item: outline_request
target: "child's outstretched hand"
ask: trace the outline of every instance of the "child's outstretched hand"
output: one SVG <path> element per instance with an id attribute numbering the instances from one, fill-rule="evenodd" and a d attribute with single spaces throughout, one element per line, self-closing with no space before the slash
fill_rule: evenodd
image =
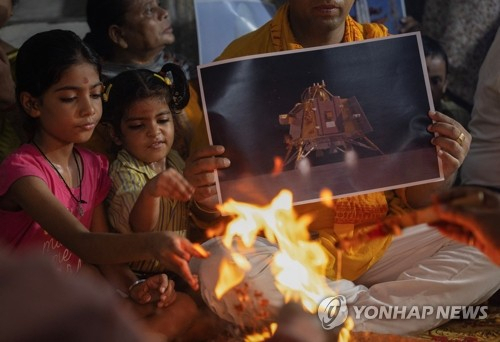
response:
<path id="1" fill-rule="evenodd" d="M 166 231 L 161 233 L 162 238 L 157 240 L 159 244 L 158 248 L 154 249 L 159 253 L 154 257 L 168 268 L 182 276 L 186 281 L 195 291 L 199 289 L 198 277 L 192 274 L 188 263 L 191 257 L 207 258 L 210 254 L 199 245 L 190 243 L 190 241 L 171 232 Z"/>
<path id="2" fill-rule="evenodd" d="M 161 172 L 147 182 L 143 188 L 132 209 L 129 216 L 129 221 L 132 231 L 137 232 L 143 232 L 152 231 L 158 222 L 160 211 L 161 202 L 160 201 L 162 197 L 180 201 L 188 201 L 194 193 L 195 189 L 179 172 L 172 168 L 170 168 Z"/>
<path id="3" fill-rule="evenodd" d="M 148 182 L 145 186 L 144 190 L 152 197 L 161 197 L 170 198 L 175 200 L 186 201 L 190 199 L 194 192 L 194 188 L 184 177 L 184 176 L 174 169 L 172 167 L 161 172 Z"/>
<path id="4" fill-rule="evenodd" d="M 156 302 L 157 308 L 163 308 L 168 306 L 174 302 L 176 297 L 175 284 L 173 280 L 169 280 L 166 274 L 157 274 L 133 284 L 129 290 L 129 295 L 132 300 L 139 304 L 144 304 Z"/>

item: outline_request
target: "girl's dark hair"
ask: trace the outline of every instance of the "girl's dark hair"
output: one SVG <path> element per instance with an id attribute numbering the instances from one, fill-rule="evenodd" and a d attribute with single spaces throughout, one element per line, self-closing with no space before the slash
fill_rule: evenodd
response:
<path id="1" fill-rule="evenodd" d="M 84 36 L 84 41 L 96 51 L 99 55 L 105 59 L 109 59 L 112 57 L 114 42 L 111 41 L 108 34 L 108 30 L 110 26 L 115 25 L 122 26 L 125 21 L 125 15 L 129 8 L 132 0 L 88 0 L 86 10 L 87 23 L 91 31 Z"/>
<path id="2" fill-rule="evenodd" d="M 146 69 L 139 69 L 124 71 L 106 82 L 103 97 L 103 116 L 102 121 L 112 126 L 117 134 L 121 134 L 120 127 L 122 119 L 132 104 L 139 100 L 151 98 L 157 98 L 165 101 L 168 105 L 173 115 L 176 134 L 176 141 L 179 143 L 178 139 L 182 139 L 187 136 L 178 119 L 177 115 L 187 104 L 189 100 L 189 86 L 184 73 L 180 67 L 172 63 L 167 63 L 158 74 Z"/>
<path id="3" fill-rule="evenodd" d="M 86 45 L 78 35 L 71 31 L 63 30 L 51 30 L 36 34 L 29 38 L 19 49 L 17 55 L 15 71 L 16 77 L 16 97 L 19 104 L 19 95 L 23 92 L 27 92 L 36 97 L 41 97 L 49 87 L 58 82 L 65 71 L 76 64 L 83 63 L 88 63 L 95 66 L 97 73 L 101 76 L 101 66 L 99 57 L 93 50 Z M 32 123 L 27 122 L 29 131 L 28 133 L 32 135 Z"/>

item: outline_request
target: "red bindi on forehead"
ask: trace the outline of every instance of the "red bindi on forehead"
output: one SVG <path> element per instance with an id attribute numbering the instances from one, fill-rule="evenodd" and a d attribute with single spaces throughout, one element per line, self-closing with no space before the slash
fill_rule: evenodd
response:
<path id="1" fill-rule="evenodd" d="M 83 78 L 83 83 L 85 84 L 89 83 L 89 79 L 86 77 Z"/>

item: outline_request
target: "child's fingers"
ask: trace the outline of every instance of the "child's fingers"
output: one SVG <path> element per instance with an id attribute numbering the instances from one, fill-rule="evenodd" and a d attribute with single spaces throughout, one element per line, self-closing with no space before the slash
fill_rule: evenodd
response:
<path id="1" fill-rule="evenodd" d="M 192 274 L 187 261 L 184 259 L 179 258 L 177 255 L 173 257 L 177 259 L 176 262 L 178 268 L 178 272 L 186 281 L 191 287 L 194 291 L 198 290 L 199 286 L 197 277 L 196 277 Z"/>
<path id="2" fill-rule="evenodd" d="M 176 249 L 174 252 L 180 257 L 186 260 L 190 260 L 191 256 L 193 256 L 201 258 L 205 258 L 209 256 L 209 252 L 204 249 L 201 245 L 192 243 L 187 239 L 183 238 L 179 238 L 174 244 Z"/>
<path id="3" fill-rule="evenodd" d="M 137 286 L 136 286 L 130 291 L 130 295 L 133 300 L 137 302 L 142 304 L 150 302 L 152 300 L 152 296 L 149 292 L 148 287 L 146 283 L 143 283 Z"/>
<path id="4" fill-rule="evenodd" d="M 169 280 L 169 282 L 168 287 L 167 287 L 165 292 L 161 295 L 160 300 L 158 303 L 158 307 L 166 307 L 175 301 L 176 296 L 175 285 L 174 281 L 173 280 Z"/>
<path id="5" fill-rule="evenodd" d="M 195 190 L 193 186 L 179 173 L 173 169 L 169 169 L 164 172 L 160 181 L 158 185 L 161 196 L 172 198 L 180 200 L 186 200 L 190 199 Z"/>
<path id="6" fill-rule="evenodd" d="M 157 274 L 146 279 L 147 284 L 149 289 L 152 290 L 158 290 L 162 294 L 169 285 L 169 279 L 167 275 L 165 274 Z"/>
<path id="7" fill-rule="evenodd" d="M 191 255 L 200 258 L 206 258 L 210 255 L 209 252 L 204 249 L 200 244 L 196 243 L 190 243 L 186 245 L 185 248 Z"/>
<path id="8" fill-rule="evenodd" d="M 176 300 L 177 294 L 175 291 L 171 296 L 167 297 L 164 299 L 158 302 L 158 305 L 157 303 L 158 308 L 164 308 L 169 306 Z"/>

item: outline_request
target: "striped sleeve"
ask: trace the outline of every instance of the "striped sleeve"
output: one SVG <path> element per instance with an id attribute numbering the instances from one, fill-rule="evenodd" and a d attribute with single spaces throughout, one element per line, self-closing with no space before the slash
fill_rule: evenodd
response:
<path id="1" fill-rule="evenodd" d="M 110 174 L 113 184 L 113 186 L 108 199 L 108 215 L 110 223 L 115 230 L 122 233 L 128 233 L 132 232 L 129 222 L 130 213 L 146 182 L 146 178 L 142 175 L 136 172 L 132 172 L 123 166 L 118 168 L 113 168 Z"/>

